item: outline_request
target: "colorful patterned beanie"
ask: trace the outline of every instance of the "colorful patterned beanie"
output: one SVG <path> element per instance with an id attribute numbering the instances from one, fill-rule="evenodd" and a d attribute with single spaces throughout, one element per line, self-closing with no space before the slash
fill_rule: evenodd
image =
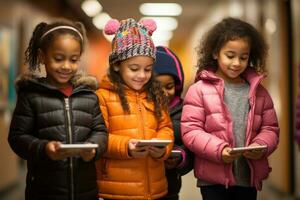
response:
<path id="1" fill-rule="evenodd" d="M 141 55 L 146 56 L 152 57 L 154 60 L 156 57 L 156 50 L 153 42 L 151 38 L 152 33 L 156 30 L 156 25 L 155 21 L 151 19 L 147 19 L 137 22 L 134 19 L 130 18 L 129 19 L 123 20 L 119 22 L 118 20 L 114 19 L 109 20 L 104 28 L 104 32 L 109 35 L 116 34 L 112 42 L 112 52 L 109 57 L 109 61 L 110 65 L 111 65 L 119 61 L 122 61 L 132 57 Z"/>

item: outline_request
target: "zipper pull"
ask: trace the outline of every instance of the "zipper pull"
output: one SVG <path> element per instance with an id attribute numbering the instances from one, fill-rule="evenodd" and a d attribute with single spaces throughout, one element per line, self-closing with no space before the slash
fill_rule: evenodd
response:
<path id="1" fill-rule="evenodd" d="M 66 111 L 67 110 L 69 110 L 69 103 L 68 98 L 63 99 L 65 100 Z"/>

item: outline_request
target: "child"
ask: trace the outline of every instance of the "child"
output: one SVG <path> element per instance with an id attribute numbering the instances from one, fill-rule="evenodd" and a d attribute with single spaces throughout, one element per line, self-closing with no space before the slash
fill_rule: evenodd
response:
<path id="1" fill-rule="evenodd" d="M 159 46 L 155 49 L 157 50 L 156 57 L 156 61 L 153 68 L 156 75 L 156 79 L 160 82 L 165 93 L 168 97 L 169 103 L 169 111 L 172 121 L 175 139 L 175 145 L 173 149 L 181 151 L 181 156 L 177 157 L 169 157 L 165 162 L 166 170 L 166 174 L 168 182 L 168 195 L 161 199 L 175 200 L 179 200 L 179 194 L 181 186 L 181 176 L 186 174 L 191 170 L 193 166 L 191 154 L 188 150 L 183 144 L 181 139 L 180 124 L 181 115 L 183 102 L 181 98 L 181 94 L 183 90 L 184 75 L 181 63 L 177 56 L 169 49 L 166 47 Z"/>
<path id="2" fill-rule="evenodd" d="M 60 22 L 49 24 L 42 22 L 36 26 L 26 52 L 26 61 L 29 65 L 30 75 L 24 75 L 16 82 L 18 98 L 12 119 L 8 139 L 10 145 L 15 153 L 27 161 L 28 171 L 26 181 L 25 200 L 55 200 L 59 199 L 66 200 L 97 200 L 97 194 L 96 171 L 94 161 L 100 157 L 106 150 L 107 144 L 107 134 L 104 121 L 100 111 L 98 98 L 94 92 L 97 85 L 96 79 L 91 77 L 76 74 L 84 45 L 84 29 L 80 23 Z M 100 145 L 97 149 L 87 150 L 68 151 L 60 148 L 61 143 L 71 144 L 76 143 L 92 143 Z M 46 74 L 45 78 L 34 76 L 35 72 L 40 70 L 41 65 L 45 66 Z"/>
<path id="3" fill-rule="evenodd" d="M 173 140 L 173 134 L 171 122 L 167 112 L 167 100 L 158 83 L 154 81 L 152 69 L 155 58 L 155 48 L 151 36 L 156 27 L 155 22 L 150 19 L 138 22 L 131 18 L 120 21 L 112 19 L 107 23 L 104 30 L 106 34 L 115 34 L 112 44 L 112 52 L 109 57 L 109 73 L 102 80 L 97 94 L 100 100 L 100 105 L 109 134 L 108 145 L 108 150 L 103 159 L 97 164 L 98 180 L 98 184 L 100 189 L 99 196 L 105 199 L 157 199 L 167 194 L 167 182 L 164 169 L 164 161 L 168 158 L 173 145 L 171 144 L 163 148 L 153 147 L 155 146 L 142 147 L 136 146 L 138 139 L 166 139 Z"/>
<path id="4" fill-rule="evenodd" d="M 266 89 L 260 84 L 264 77 L 267 46 L 262 37 L 254 27 L 247 23 L 238 19 L 226 18 L 216 25 L 208 32 L 199 49 L 198 72 L 196 82 L 189 89 L 184 100 L 181 126 L 183 142 L 195 155 L 194 173 L 198 180 L 197 184 L 201 189 L 201 193 L 204 200 L 216 199 L 220 200 L 249 199 L 256 199 L 257 193 L 262 187 L 262 180 L 267 178 L 271 169 L 268 165 L 267 157 L 276 149 L 279 141 L 279 130 L 278 123 L 272 100 Z M 247 151 L 243 153 L 229 153 L 233 147 L 254 146 L 260 146 L 267 145 L 267 149 L 263 151 Z"/>

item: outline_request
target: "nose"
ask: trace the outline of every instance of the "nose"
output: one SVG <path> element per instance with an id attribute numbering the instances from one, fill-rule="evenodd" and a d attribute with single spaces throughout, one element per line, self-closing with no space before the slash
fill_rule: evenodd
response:
<path id="1" fill-rule="evenodd" d="M 240 59 L 239 58 L 235 58 L 233 62 L 233 63 L 235 66 L 239 66 L 241 63 Z"/>
<path id="2" fill-rule="evenodd" d="M 62 69 L 67 70 L 71 69 L 71 63 L 69 61 L 65 61 L 63 64 Z"/>
<path id="3" fill-rule="evenodd" d="M 139 78 L 145 78 L 146 76 L 146 74 L 142 69 L 139 73 Z"/>

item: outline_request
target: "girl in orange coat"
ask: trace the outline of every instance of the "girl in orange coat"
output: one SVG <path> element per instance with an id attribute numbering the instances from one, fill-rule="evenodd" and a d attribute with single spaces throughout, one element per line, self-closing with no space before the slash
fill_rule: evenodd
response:
<path id="1" fill-rule="evenodd" d="M 97 92 L 100 101 L 100 105 L 109 134 L 107 154 L 97 164 L 99 193 L 99 197 L 106 199 L 125 199 L 129 200 L 138 199 L 157 199 L 167 194 L 167 181 L 165 176 L 164 161 L 167 159 L 172 148 L 172 143 L 162 149 L 154 146 L 138 147 L 136 144 L 139 139 L 163 139 L 174 140 L 171 122 L 167 112 L 167 100 L 159 84 L 154 81 L 152 69 L 155 58 L 156 49 L 151 38 L 152 33 L 156 28 L 156 23 L 152 20 L 145 20 L 138 23 L 133 19 L 127 19 L 120 22 L 116 20 L 110 20 L 107 24 L 104 30 L 106 34 L 116 34 L 112 43 L 112 52 L 109 57 L 110 66 L 108 75 L 104 77 L 100 84 L 100 88 Z"/>

